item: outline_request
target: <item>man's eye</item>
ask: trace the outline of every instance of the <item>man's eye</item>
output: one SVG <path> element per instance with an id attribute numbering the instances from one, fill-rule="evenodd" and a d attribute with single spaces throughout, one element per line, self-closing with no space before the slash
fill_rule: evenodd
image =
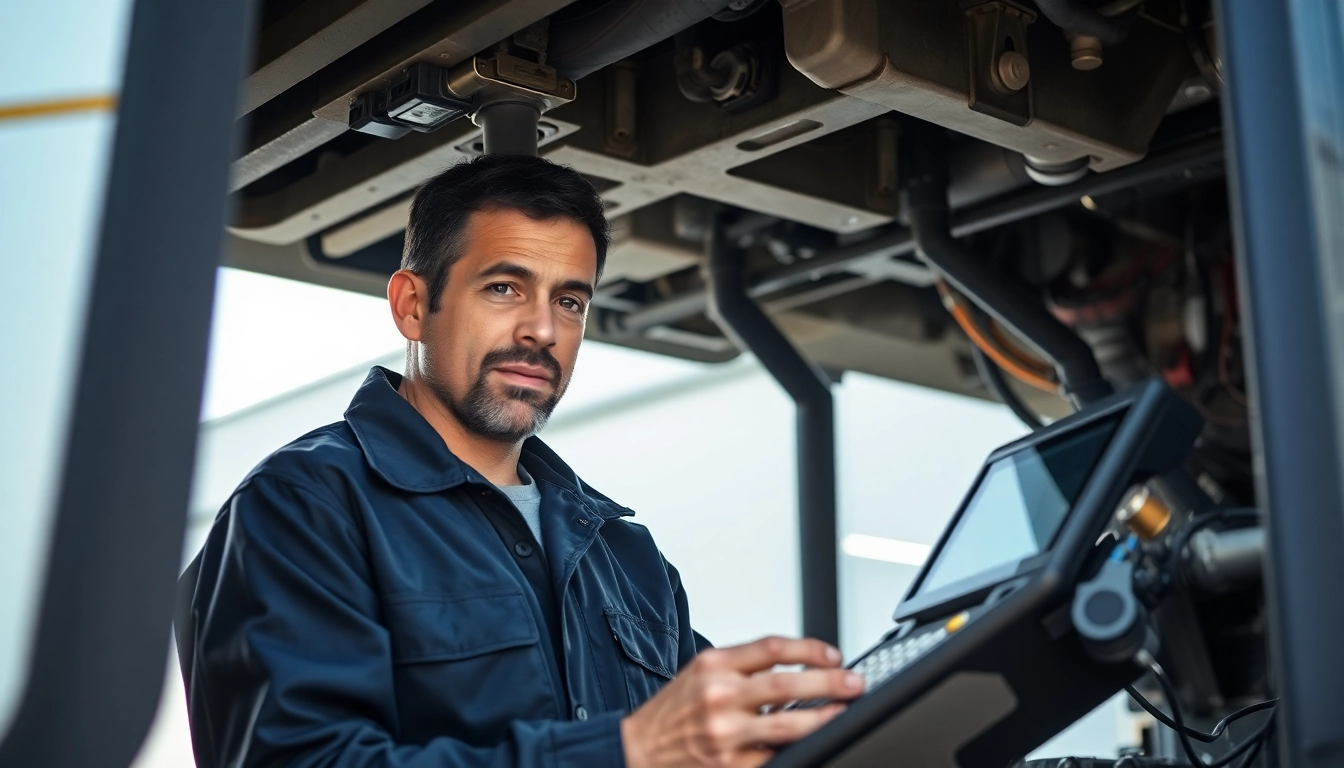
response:
<path id="1" fill-rule="evenodd" d="M 575 298 L 566 297 L 561 299 L 559 303 L 564 309 L 577 312 L 581 312 L 583 309 L 583 304 Z"/>
<path id="2" fill-rule="evenodd" d="M 497 295 L 508 295 L 513 290 L 511 286 L 507 284 L 500 284 L 498 283 L 487 286 L 487 290 Z"/>

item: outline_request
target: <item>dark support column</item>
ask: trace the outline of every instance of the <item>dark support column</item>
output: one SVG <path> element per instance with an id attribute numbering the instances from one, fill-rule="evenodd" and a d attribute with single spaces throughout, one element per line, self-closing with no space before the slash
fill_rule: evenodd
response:
<path id="1" fill-rule="evenodd" d="M 1339 419 L 1341 378 L 1340 263 L 1344 258 L 1344 227 L 1338 190 L 1344 149 L 1344 89 L 1341 85 L 1341 12 L 1337 0 L 1302 0 L 1293 3 L 1226 0 L 1218 4 L 1219 45 L 1226 75 L 1223 108 L 1241 304 L 1244 310 L 1258 504 L 1265 511 L 1268 540 L 1265 574 L 1273 676 L 1278 695 L 1279 764 L 1299 768 L 1344 767 L 1344 660 L 1339 639 L 1344 633 L 1344 556 L 1344 487 L 1340 486 L 1344 441 Z"/>
<path id="2" fill-rule="evenodd" d="M 747 293 L 745 250 L 732 243 L 723 226 L 716 226 L 709 242 L 708 257 L 712 311 L 726 332 L 738 338 L 791 396 L 797 407 L 797 464 L 799 535 L 802 591 L 802 622 L 804 635 L 838 644 L 838 589 L 837 572 L 834 410 L 829 378 L 804 358 Z"/>

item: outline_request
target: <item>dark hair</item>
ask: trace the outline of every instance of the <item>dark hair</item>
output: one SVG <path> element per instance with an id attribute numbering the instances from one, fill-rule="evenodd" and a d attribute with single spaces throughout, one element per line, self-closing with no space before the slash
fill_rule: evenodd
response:
<path id="1" fill-rule="evenodd" d="M 427 181 L 414 196 L 406 232 L 401 267 L 426 279 L 430 295 L 430 312 L 438 311 L 450 268 L 463 254 L 464 234 L 471 213 L 491 209 L 516 210 L 535 220 L 566 218 L 587 226 L 596 247 L 598 279 L 602 275 L 609 243 L 609 229 L 599 194 L 590 182 L 573 169 L 537 157 L 521 155 L 484 155 L 455 165 Z"/>

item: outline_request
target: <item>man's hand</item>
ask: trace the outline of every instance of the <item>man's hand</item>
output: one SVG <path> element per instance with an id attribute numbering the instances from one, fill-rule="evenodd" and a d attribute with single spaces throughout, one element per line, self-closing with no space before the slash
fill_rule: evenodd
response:
<path id="1" fill-rule="evenodd" d="M 850 700 L 863 692 L 863 680 L 859 675 L 837 668 L 841 660 L 839 651 L 817 640 L 769 637 L 744 645 L 701 652 L 673 681 L 620 724 L 628 768 L 682 768 L 688 766 L 720 768 L 755 767 L 767 761 L 777 748 L 809 735 L 844 709 L 842 704 L 761 714 L 761 707 L 808 699 Z M 769 672 L 773 666 L 799 664 L 814 668 L 796 672 Z"/>

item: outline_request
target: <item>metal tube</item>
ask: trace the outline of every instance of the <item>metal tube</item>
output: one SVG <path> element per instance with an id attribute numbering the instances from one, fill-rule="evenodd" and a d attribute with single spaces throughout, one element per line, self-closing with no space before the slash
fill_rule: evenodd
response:
<path id="1" fill-rule="evenodd" d="M 565 8 L 551 19 L 547 54 L 548 63 L 569 79 L 577 80 L 609 64 L 627 57 L 664 40 L 706 19 L 729 6 L 731 0 L 617 0 L 613 2 L 582 5 L 577 13 Z"/>
<path id="2" fill-rule="evenodd" d="M 910 128 L 913 140 L 908 154 L 910 173 L 907 185 L 908 211 L 913 238 L 922 257 L 957 289 L 1055 364 L 1063 391 L 1080 405 L 1095 401 L 1111 394 L 1113 390 L 1102 374 L 1090 347 L 1070 329 L 1051 314 L 1042 302 L 1011 280 L 988 269 L 983 259 L 972 253 L 952 236 L 947 198 L 947 168 L 944 130 L 922 122 Z"/>
<path id="3" fill-rule="evenodd" d="M 482 105 L 472 119 L 482 129 L 485 154 L 507 154 L 536 156 L 538 152 L 538 125 L 541 111 L 535 105 L 516 101 L 503 101 Z"/>
<path id="4" fill-rule="evenodd" d="M 796 403 L 797 478 L 803 634 L 835 644 L 838 639 L 834 410 L 829 378 L 803 357 L 747 293 L 745 251 L 727 238 L 723 226 L 715 226 L 708 238 L 708 269 L 714 315 L 726 333 L 735 337 L 754 354 Z"/>
<path id="5" fill-rule="evenodd" d="M 1063 187 L 1034 187 L 960 212 L 952 219 L 952 236 L 963 237 L 1075 204 L 1083 196 L 1101 196 L 1166 177 L 1200 164 L 1223 160 L 1222 139 L 1215 138 L 1197 142 L 1156 155 L 1133 165 L 1103 174 L 1093 174 L 1074 184 Z M 883 259 L 914 253 L 915 246 L 910 229 L 897 223 L 878 228 L 870 239 L 832 249 L 814 258 L 767 271 L 754 278 L 748 289 L 749 295 L 757 298 L 847 270 L 859 261 Z M 704 289 L 688 292 L 624 315 L 618 325 L 626 332 L 639 332 L 654 326 L 673 323 L 704 312 L 709 304 Z"/>
<path id="6" fill-rule="evenodd" d="M 1257 526 L 1217 532 L 1205 529 L 1191 536 L 1183 571 L 1187 579 L 1205 594 L 1221 594 L 1258 583 L 1261 577 L 1265 546 L 1265 529 Z"/>

